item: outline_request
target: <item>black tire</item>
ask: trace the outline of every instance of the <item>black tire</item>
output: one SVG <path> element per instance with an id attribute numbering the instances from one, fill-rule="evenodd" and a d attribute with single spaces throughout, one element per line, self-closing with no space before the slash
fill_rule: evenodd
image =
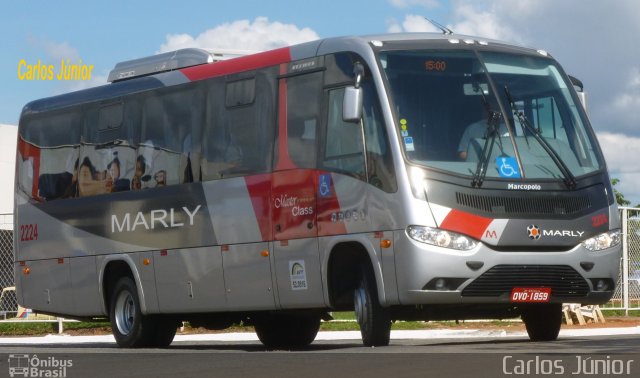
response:
<path id="1" fill-rule="evenodd" d="M 306 347 L 314 341 L 320 326 L 320 315 L 270 314 L 256 319 L 254 326 L 257 335 L 260 341 L 269 349 L 298 349 Z"/>
<path id="2" fill-rule="evenodd" d="M 358 286 L 354 292 L 354 307 L 358 324 L 359 324 L 364 346 L 387 346 L 390 340 L 391 322 L 389 311 L 381 306 L 379 302 L 377 289 L 374 276 L 370 268 L 365 268 L 361 275 Z"/>
<path id="3" fill-rule="evenodd" d="M 152 346 L 159 348 L 165 348 L 169 346 L 172 342 L 176 334 L 179 323 L 177 319 L 170 317 L 159 317 L 155 319 L 155 327 L 156 327 L 152 342 Z"/>
<path id="4" fill-rule="evenodd" d="M 130 277 L 123 277 L 116 282 L 110 295 L 110 316 L 112 332 L 117 343 L 120 347 L 129 348 L 133 348 L 148 347 L 153 345 L 155 341 L 156 322 L 153 317 L 143 315 L 140 308 L 140 303 L 135 283 Z"/>
<path id="5" fill-rule="evenodd" d="M 544 341 L 555 341 L 558 337 L 562 322 L 562 304 L 558 303 L 546 304 L 534 305 L 522 308 L 521 316 L 526 328 L 528 334 L 531 341 L 535 342 Z"/>

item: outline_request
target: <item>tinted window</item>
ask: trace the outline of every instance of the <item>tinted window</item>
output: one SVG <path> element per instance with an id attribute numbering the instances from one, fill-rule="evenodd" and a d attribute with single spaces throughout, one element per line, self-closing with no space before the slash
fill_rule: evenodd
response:
<path id="1" fill-rule="evenodd" d="M 276 68 L 258 71 L 250 81 L 255 82 L 255 97 L 253 102 L 230 107 L 226 107 L 227 91 L 230 87 L 225 83 L 224 79 L 216 79 L 209 81 L 207 91 L 206 122 L 203 140 L 201 166 L 202 180 L 209 180 L 265 172 L 271 168 L 275 125 L 275 84 Z M 240 86 L 239 81 L 235 80 L 230 82 Z"/>
<path id="2" fill-rule="evenodd" d="M 300 168 L 316 168 L 316 130 L 319 123 L 319 100 L 321 96 L 322 80 L 322 72 L 315 73 L 292 77 L 287 79 L 287 137 L 288 141 L 289 155 L 293 162 Z"/>
<path id="3" fill-rule="evenodd" d="M 255 98 L 255 78 L 248 78 L 250 79 L 245 79 L 227 83 L 226 87 L 225 106 L 228 107 L 232 107 L 252 104 Z"/>
<path id="4" fill-rule="evenodd" d="M 393 162 L 384 121 L 382 115 L 378 98 L 374 85 L 369 79 L 363 83 L 364 96 L 363 107 L 363 121 L 365 134 L 367 158 L 367 181 L 374 186 L 387 192 L 395 192 L 397 188 L 396 180 L 394 171 Z"/>
<path id="5" fill-rule="evenodd" d="M 365 170 L 363 150 L 363 141 L 362 128 L 360 123 L 344 122 L 342 118 L 342 108 L 344 93 L 344 88 L 329 90 L 327 130 L 326 131 L 326 141 L 324 149 L 324 157 L 323 166 L 328 169 L 344 173 L 351 174 L 365 180 Z"/>

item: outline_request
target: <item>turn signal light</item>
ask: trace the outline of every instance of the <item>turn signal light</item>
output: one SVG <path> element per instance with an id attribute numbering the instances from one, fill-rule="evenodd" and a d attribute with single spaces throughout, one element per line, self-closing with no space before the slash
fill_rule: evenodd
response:
<path id="1" fill-rule="evenodd" d="M 30 273 L 30 268 L 26 267 L 24 268 L 23 269 L 23 274 L 25 275 L 29 275 Z"/>
<path id="2" fill-rule="evenodd" d="M 387 248 L 391 247 L 391 241 L 388 239 L 384 239 L 380 241 L 380 244 L 381 248 Z"/>
<path id="3" fill-rule="evenodd" d="M 143 264 L 145 265 L 149 265 L 151 264 L 151 260 L 147 258 L 143 259 Z"/>

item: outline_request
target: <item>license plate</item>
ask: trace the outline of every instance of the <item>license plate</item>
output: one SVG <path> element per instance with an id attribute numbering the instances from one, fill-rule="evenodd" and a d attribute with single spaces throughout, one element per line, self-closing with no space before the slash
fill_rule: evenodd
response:
<path id="1" fill-rule="evenodd" d="M 510 298 L 511 302 L 543 303 L 549 302 L 551 295 L 551 288 L 513 288 L 511 294 Z"/>

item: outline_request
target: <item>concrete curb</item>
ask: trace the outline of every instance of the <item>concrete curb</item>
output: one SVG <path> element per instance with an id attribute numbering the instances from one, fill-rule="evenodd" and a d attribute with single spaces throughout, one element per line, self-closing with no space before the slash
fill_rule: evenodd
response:
<path id="1" fill-rule="evenodd" d="M 406 339 L 464 339 L 487 338 L 517 338 L 528 337 L 525 331 L 508 331 L 499 329 L 487 330 L 472 329 L 456 330 L 444 330 L 397 330 L 391 332 L 391 339 L 401 340 Z M 111 344 L 116 343 L 112 335 L 83 336 L 51 335 L 32 337 L 12 337 L 0 338 L 0 345 L 44 345 L 67 344 L 85 344 L 106 343 Z M 175 337 L 174 342 L 259 342 L 256 334 L 252 332 L 236 333 L 195 334 L 179 335 Z M 601 336 L 636 335 L 640 335 L 640 326 L 634 327 L 608 328 L 573 329 L 561 330 L 559 338 L 576 337 Z M 360 331 L 326 331 L 318 333 L 315 341 L 360 340 Z"/>

